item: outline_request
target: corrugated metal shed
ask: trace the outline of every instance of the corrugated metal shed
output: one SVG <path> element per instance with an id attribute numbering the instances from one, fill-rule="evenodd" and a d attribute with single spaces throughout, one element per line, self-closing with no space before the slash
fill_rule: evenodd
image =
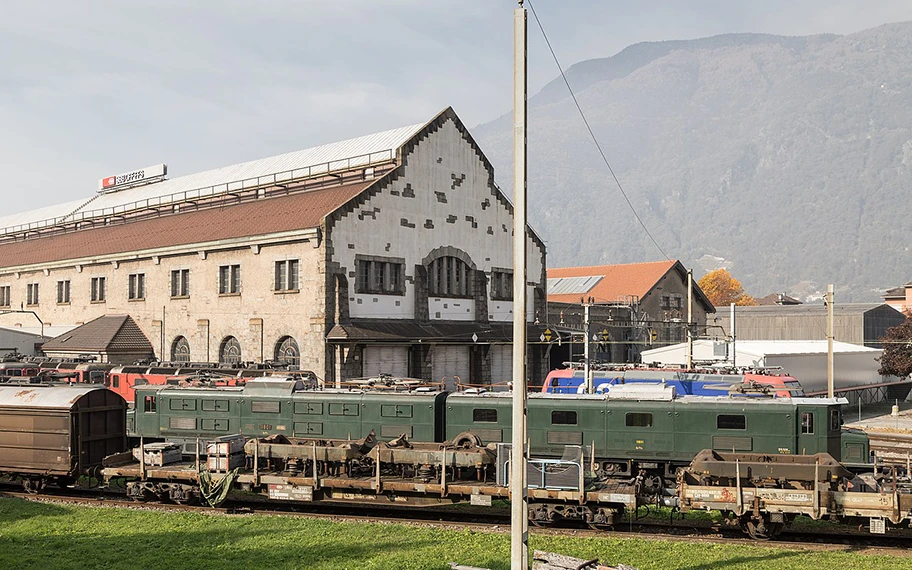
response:
<path id="1" fill-rule="evenodd" d="M 0 386 L 0 408 L 8 407 L 23 408 L 59 409 L 70 409 L 85 395 L 98 390 L 108 390 L 104 386 L 94 385 L 83 385 L 79 386 Z"/>
<path id="2" fill-rule="evenodd" d="M 215 194 L 226 191 L 258 186 L 268 181 L 259 179 L 266 177 L 271 181 L 291 180 L 338 170 L 349 169 L 395 158 L 399 148 L 425 125 L 417 124 L 284 154 L 179 177 L 137 187 L 87 197 L 81 200 L 25 212 L 0 218 L 0 230 L 59 218 L 76 219 L 120 213 L 152 204 L 163 204 Z"/>

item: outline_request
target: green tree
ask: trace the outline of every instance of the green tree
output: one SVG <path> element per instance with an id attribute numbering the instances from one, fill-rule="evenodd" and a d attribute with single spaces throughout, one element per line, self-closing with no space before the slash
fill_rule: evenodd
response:
<path id="1" fill-rule="evenodd" d="M 884 336 L 880 339 L 883 345 L 883 355 L 878 359 L 881 364 L 878 374 L 884 375 L 893 375 L 899 377 L 904 377 L 912 373 L 912 315 L 907 312 L 905 321 L 900 325 L 887 329 Z"/>
<path id="2" fill-rule="evenodd" d="M 699 287 L 707 296 L 714 306 L 727 306 L 733 303 L 739 306 L 750 306 L 757 305 L 757 301 L 751 296 L 745 293 L 742 284 L 727 270 L 723 268 L 709 272 L 698 281 Z"/>

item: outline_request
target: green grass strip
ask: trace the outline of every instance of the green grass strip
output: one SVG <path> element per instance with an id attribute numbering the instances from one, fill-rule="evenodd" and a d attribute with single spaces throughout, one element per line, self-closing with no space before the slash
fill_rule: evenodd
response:
<path id="1" fill-rule="evenodd" d="M 392 524 L 344 523 L 302 518 L 258 515 L 216 516 L 199 513 L 172 513 L 116 508 L 78 507 L 0 498 L 0 568 L 55 570 L 83 568 L 104 569 L 220 570 L 293 569 L 336 570 L 400 569 L 405 570 L 448 569 L 448 561 L 500 570 L 509 569 L 509 535 L 504 533 L 463 531 Z M 532 547 L 613 564 L 625 563 L 643 570 L 778 569 L 792 570 L 834 568 L 890 570 L 912 568 L 912 558 L 842 552 L 818 552 L 747 545 L 727 546 L 689 541 L 648 540 L 607 535 L 603 538 L 533 537 Z"/>

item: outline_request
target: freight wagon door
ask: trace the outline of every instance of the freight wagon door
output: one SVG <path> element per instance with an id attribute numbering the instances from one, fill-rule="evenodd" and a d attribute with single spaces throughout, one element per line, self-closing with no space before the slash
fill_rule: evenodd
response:
<path id="1" fill-rule="evenodd" d="M 512 356 L 513 358 L 512 346 L 508 345 L 493 345 L 490 349 L 489 353 L 491 367 L 490 384 L 505 383 L 512 380 Z"/>
<path id="2" fill-rule="evenodd" d="M 375 377 L 381 374 L 390 374 L 397 377 L 408 377 L 408 346 L 367 346 L 364 350 L 363 357 L 362 372 L 363 376 L 370 377 Z"/>
<path id="3" fill-rule="evenodd" d="M 458 377 L 462 383 L 466 383 L 470 382 L 470 370 L 469 347 L 465 346 L 452 346 L 436 345 L 432 352 L 432 382 L 439 382 L 445 377 Z"/>

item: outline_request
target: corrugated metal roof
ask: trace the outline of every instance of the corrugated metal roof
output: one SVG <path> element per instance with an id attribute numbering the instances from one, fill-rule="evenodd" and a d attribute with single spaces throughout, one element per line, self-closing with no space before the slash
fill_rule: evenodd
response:
<path id="1" fill-rule="evenodd" d="M 359 167 L 395 158 L 397 150 L 425 125 L 422 123 L 270 157 L 170 179 L 155 183 L 103 194 L 89 195 L 85 199 L 33 210 L 0 218 L 0 229 L 37 223 L 56 218 L 78 219 L 123 212 L 142 207 L 210 195 L 225 191 L 258 186 L 267 182 L 297 179 L 329 172 Z"/>
<path id="2" fill-rule="evenodd" d="M 566 294 L 581 294 L 588 293 L 604 276 L 598 275 L 594 276 L 568 277 L 556 277 L 547 279 L 547 290 L 549 295 Z"/>
<path id="3" fill-rule="evenodd" d="M 83 385 L 79 386 L 0 386 L 0 408 L 4 407 L 58 409 L 71 409 L 84 395 L 97 390 L 108 390 L 104 386 L 94 385 Z"/>
<path id="4" fill-rule="evenodd" d="M 821 300 L 797 305 L 772 305 L 740 306 L 736 307 L 736 315 L 751 316 L 772 316 L 823 315 L 827 314 L 827 308 Z M 883 302 L 877 303 L 842 303 L 836 302 L 833 307 L 835 315 L 850 315 L 863 314 L 881 307 L 890 307 Z M 727 307 L 723 307 L 717 318 L 729 318 Z"/>

